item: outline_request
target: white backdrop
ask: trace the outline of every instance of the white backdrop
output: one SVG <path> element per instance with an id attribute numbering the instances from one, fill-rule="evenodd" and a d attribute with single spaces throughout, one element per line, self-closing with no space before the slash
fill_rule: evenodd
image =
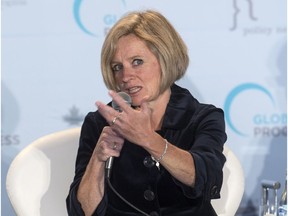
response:
<path id="1" fill-rule="evenodd" d="M 1 136 L 2 156 L 2 215 L 14 215 L 5 190 L 5 181 L 8 168 L 14 157 L 33 140 L 52 132 L 73 127 L 79 127 L 87 113 L 96 109 L 94 104 L 96 100 L 109 101 L 107 91 L 102 81 L 100 69 L 100 53 L 103 40 L 108 29 L 127 11 L 137 9 L 156 9 L 164 14 L 171 22 L 182 36 L 189 48 L 191 62 L 186 75 L 179 83 L 190 90 L 201 102 L 214 104 L 224 109 L 226 116 L 228 143 L 242 163 L 246 178 L 245 192 L 238 215 L 257 215 L 260 195 L 260 183 L 262 179 L 278 180 L 284 185 L 287 161 L 287 100 L 286 49 L 287 45 L 286 34 L 286 0 L 224 0 L 220 1 L 204 0 L 200 1 L 192 0 L 85 0 L 64 1 L 48 0 L 2 0 L 2 132 Z"/>

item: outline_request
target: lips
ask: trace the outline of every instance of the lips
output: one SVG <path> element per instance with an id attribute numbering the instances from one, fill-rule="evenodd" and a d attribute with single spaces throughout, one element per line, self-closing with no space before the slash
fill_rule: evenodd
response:
<path id="1" fill-rule="evenodd" d="M 135 87 L 128 88 L 126 89 L 128 93 L 129 94 L 135 94 L 139 92 L 142 88 L 137 86 Z"/>

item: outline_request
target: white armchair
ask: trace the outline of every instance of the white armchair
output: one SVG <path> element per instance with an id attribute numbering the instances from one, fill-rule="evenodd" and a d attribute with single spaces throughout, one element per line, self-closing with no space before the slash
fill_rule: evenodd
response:
<path id="1" fill-rule="evenodd" d="M 244 193 L 245 183 L 244 174 L 241 163 L 236 156 L 226 144 L 224 147 L 224 154 L 226 157 L 226 162 L 223 168 L 223 182 L 222 187 L 220 192 L 221 198 L 212 200 L 211 202 L 218 216 L 234 216 L 237 211 L 241 201 Z"/>
<path id="2" fill-rule="evenodd" d="M 9 168 L 6 181 L 6 185 L 8 196 L 15 211 L 18 216 L 62 216 L 67 215 L 65 200 L 68 194 L 69 188 L 74 176 L 75 160 L 78 147 L 80 132 L 80 128 L 75 128 L 54 133 L 40 138 L 33 142 L 21 151 L 12 162 Z"/>
<path id="3" fill-rule="evenodd" d="M 18 216 L 62 216 L 67 215 L 65 199 L 66 201 L 67 194 L 74 175 L 75 161 L 78 147 L 80 132 L 80 128 L 74 128 L 50 134 L 36 140 L 20 152 L 15 158 L 11 164 L 7 174 L 6 185 L 8 196 L 15 211 Z M 221 199 L 211 201 L 218 215 L 225 216 L 231 216 L 235 214 L 242 198 L 244 190 L 244 179 L 241 165 L 230 149 L 226 146 L 223 153 L 227 156 L 227 161 L 224 167 L 224 179 L 221 194 Z"/>

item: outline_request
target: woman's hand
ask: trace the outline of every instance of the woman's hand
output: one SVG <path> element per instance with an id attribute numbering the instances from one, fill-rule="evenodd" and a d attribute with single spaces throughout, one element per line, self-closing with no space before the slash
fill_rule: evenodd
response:
<path id="1" fill-rule="evenodd" d="M 145 146 L 149 137 L 150 136 L 155 133 L 154 129 L 151 123 L 151 111 L 149 107 L 148 108 L 148 103 L 143 100 L 140 108 L 134 109 L 123 100 L 117 93 L 113 91 L 109 91 L 109 93 L 112 98 L 119 106 L 122 111 L 120 113 L 111 107 L 106 105 L 101 102 L 97 101 L 96 104 L 100 113 L 107 121 L 110 125 L 113 131 L 117 134 L 133 143 L 141 146 Z"/>
<path id="2" fill-rule="evenodd" d="M 81 204 L 82 208 L 86 215 L 92 215 L 96 208 L 98 206 L 104 195 L 104 175 L 105 171 L 104 169 L 105 165 L 105 161 L 111 156 L 115 157 L 119 157 L 121 151 L 124 143 L 124 138 L 122 137 L 109 126 L 105 126 L 101 133 L 96 146 L 91 157 L 81 181 L 79 187 L 77 194 L 78 199 Z"/>
<path id="3" fill-rule="evenodd" d="M 124 142 L 124 138 L 118 135 L 118 133 L 113 130 L 110 126 L 105 126 L 107 127 L 104 127 L 100 136 L 98 140 L 98 142 L 94 150 L 93 155 L 98 161 L 105 162 L 108 158 L 112 156 L 115 157 L 119 157 Z"/>
<path id="4" fill-rule="evenodd" d="M 122 137 L 142 147 L 150 153 L 153 157 L 158 159 L 161 157 L 161 163 L 169 173 L 181 182 L 192 187 L 195 183 L 195 170 L 194 161 L 189 152 L 172 145 L 168 141 L 166 149 L 166 142 L 160 135 L 155 132 L 155 129 L 159 123 L 159 118 L 156 124 L 152 119 L 154 112 L 160 110 L 152 110 L 149 106 L 145 99 L 143 99 L 140 107 L 136 109 L 131 108 L 117 93 L 110 91 L 109 93 L 113 100 L 118 104 L 122 111 L 121 113 L 118 112 L 111 107 L 97 101 L 96 104 L 100 113 L 107 121 L 110 125 L 111 129 Z M 165 156 L 163 158 L 163 152 L 165 152 Z M 102 159 L 105 159 L 104 155 Z"/>

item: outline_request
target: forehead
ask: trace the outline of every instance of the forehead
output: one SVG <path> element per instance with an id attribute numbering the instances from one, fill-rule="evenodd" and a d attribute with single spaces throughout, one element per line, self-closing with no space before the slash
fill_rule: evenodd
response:
<path id="1" fill-rule="evenodd" d="M 138 55 L 146 53 L 150 51 L 145 42 L 141 39 L 133 34 L 128 34 L 130 35 L 123 36 L 119 39 L 116 45 L 115 55 L 113 56 L 122 55 L 127 55 L 136 54 Z"/>
<path id="2" fill-rule="evenodd" d="M 137 36 L 133 34 L 129 34 L 127 35 L 121 36 L 118 41 L 117 44 L 117 46 L 122 44 L 133 43 L 145 44 L 144 41 Z"/>

